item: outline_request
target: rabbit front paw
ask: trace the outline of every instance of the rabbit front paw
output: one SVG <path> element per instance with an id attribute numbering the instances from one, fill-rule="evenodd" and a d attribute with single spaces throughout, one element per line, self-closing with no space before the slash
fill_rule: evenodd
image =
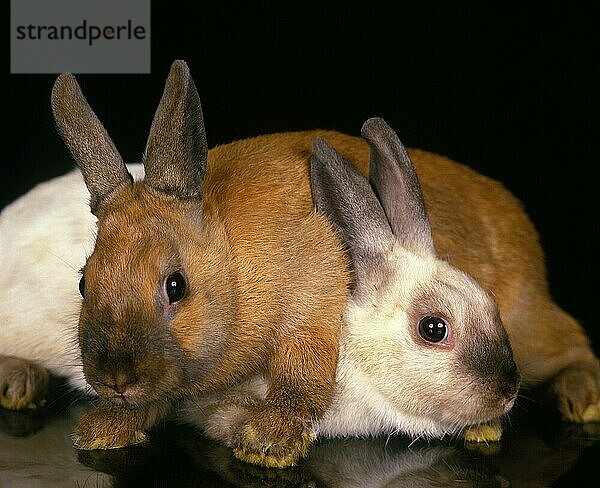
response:
<path id="1" fill-rule="evenodd" d="M 481 443 L 499 442 L 502 435 L 502 427 L 499 420 L 494 420 L 489 422 L 468 427 L 464 430 L 462 435 L 466 442 Z"/>
<path id="2" fill-rule="evenodd" d="M 0 406 L 6 409 L 13 410 L 34 409 L 45 404 L 49 380 L 49 372 L 44 368 L 33 362 L 20 358 L 9 356 L 0 356 Z"/>
<path id="3" fill-rule="evenodd" d="M 600 422 L 600 369 L 582 365 L 572 365 L 561 372 L 552 382 L 552 393 L 556 400 L 559 411 L 564 420 L 569 422 L 580 423 Z"/>
<path id="4" fill-rule="evenodd" d="M 75 447 L 84 450 L 107 449 L 115 449 L 145 442 L 147 437 L 143 429 L 140 414 L 134 410 L 129 410 L 100 406 L 82 416 L 72 438 Z"/>
<path id="5" fill-rule="evenodd" d="M 470 426 L 463 430 L 462 435 L 464 439 L 466 448 L 481 455 L 492 455 L 500 452 L 500 442 L 503 430 L 500 420 L 496 419 L 486 423 Z"/>
<path id="6" fill-rule="evenodd" d="M 293 466 L 306 455 L 309 447 L 316 437 L 314 430 L 306 426 L 306 422 L 292 415 L 287 415 L 282 412 L 271 412 L 261 411 L 252 415 L 243 427 L 238 440 L 234 444 L 233 450 L 235 457 L 247 463 L 276 468 L 284 468 Z"/>

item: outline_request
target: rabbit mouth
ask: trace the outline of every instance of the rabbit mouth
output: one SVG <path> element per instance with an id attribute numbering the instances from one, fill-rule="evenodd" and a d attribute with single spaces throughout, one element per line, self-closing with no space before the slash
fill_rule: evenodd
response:
<path id="1" fill-rule="evenodd" d="M 138 385 L 128 384 L 120 384 L 116 382 L 95 381 L 90 383 L 99 395 L 106 400 L 116 405 L 123 406 L 130 406 L 135 407 L 152 401 L 154 399 L 149 396 L 144 388 Z"/>
<path id="2" fill-rule="evenodd" d="M 88 383 L 95 389 L 99 396 L 116 405 L 127 407 L 136 407 L 152 403 L 163 397 L 167 396 L 169 392 L 174 390 L 175 385 L 169 382 L 168 379 L 161 376 L 148 376 L 141 374 L 137 374 L 129 370 L 99 371 L 88 370 L 86 376 Z M 86 373 L 86 367 L 83 372 Z"/>

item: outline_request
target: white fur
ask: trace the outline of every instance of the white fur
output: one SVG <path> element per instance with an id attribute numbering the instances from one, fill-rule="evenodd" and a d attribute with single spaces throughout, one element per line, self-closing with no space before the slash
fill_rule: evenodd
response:
<path id="1" fill-rule="evenodd" d="M 96 221 L 88 206 L 89 194 L 79 170 L 74 171 L 40 184 L 8 206 L 0 214 L 0 297 L 0 354 L 16 356 L 35 361 L 57 375 L 66 377 L 71 385 L 80 390 L 86 389 L 77 344 L 77 327 L 80 303 L 78 288 L 79 272 L 94 245 Z M 129 168 L 137 179 L 143 174 L 141 165 L 133 165 Z"/>
<path id="2" fill-rule="evenodd" d="M 419 282 L 427 282 L 435 273 L 436 259 L 421 259 L 397 245 L 389 253 L 386 261 L 401 264 L 395 268 L 403 270 L 401 278 L 392 270 L 393 279 L 387 276 L 388 283 L 382 287 L 376 280 L 370 284 L 368 294 L 350 298 L 345 313 L 340 340 L 340 355 L 337 371 L 338 388 L 333 404 L 316 428 L 320 434 L 332 437 L 348 435 L 373 436 L 385 433 L 403 432 L 417 434 L 440 436 L 447 430 L 430 419 L 411 414 L 399 408 L 394 399 L 398 391 L 407 398 L 408 392 L 403 392 L 402 382 L 392 379 L 398 351 L 403 356 L 414 347 L 407 323 L 406 312 L 411 300 L 411 292 Z M 405 358 L 399 357 L 397 361 L 407 362 Z"/>
<path id="3" fill-rule="evenodd" d="M 389 268 L 384 267 L 385 281 L 376 279 L 369 283 L 367 292 L 350 298 L 345 312 L 340 341 L 340 356 L 337 371 L 338 390 L 333 404 L 317 427 L 319 434 L 333 437 L 349 435 L 376 435 L 403 432 L 414 436 L 437 437 L 456 432 L 466 425 L 462 413 L 470 415 L 468 397 L 477 395 L 475 388 L 462 399 L 465 412 L 450 412 L 443 418 L 422 413 L 421 406 L 428 401 L 446 401 L 460 388 L 462 379 L 453 377 L 449 364 L 456 360 L 453 352 L 419 346 L 410 330 L 416 331 L 416 324 L 411 324 L 407 312 L 416 291 L 435 281 L 451 283 L 464 292 L 470 302 L 483 312 L 495 310 L 493 302 L 468 276 L 433 256 L 413 254 L 395 243 L 386 258 Z M 446 297 L 457 324 L 461 322 L 461 295 L 455 298 Z M 460 398 L 457 394 L 455 407 L 461 406 Z M 449 390 L 440 391 L 445 385 Z M 471 421 L 477 423 L 475 416 Z"/>

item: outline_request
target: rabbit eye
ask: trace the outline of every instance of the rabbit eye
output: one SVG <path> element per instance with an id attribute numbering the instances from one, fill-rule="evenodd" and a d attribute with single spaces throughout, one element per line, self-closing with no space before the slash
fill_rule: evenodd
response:
<path id="1" fill-rule="evenodd" d="M 177 272 L 167 277 L 165 284 L 165 290 L 170 303 L 172 304 L 177 302 L 181 300 L 184 296 L 187 288 L 186 282 L 184 278 L 181 273 Z"/>
<path id="2" fill-rule="evenodd" d="M 82 276 L 79 282 L 78 289 L 79 287 L 79 291 L 83 299 L 84 297 L 85 299 L 86 291 L 85 282 L 85 278 Z"/>
<path id="3" fill-rule="evenodd" d="M 419 325 L 419 332 L 422 338 L 428 342 L 438 343 L 446 339 L 448 332 L 448 327 L 444 320 L 438 317 L 433 316 L 429 316 L 420 320 Z"/>

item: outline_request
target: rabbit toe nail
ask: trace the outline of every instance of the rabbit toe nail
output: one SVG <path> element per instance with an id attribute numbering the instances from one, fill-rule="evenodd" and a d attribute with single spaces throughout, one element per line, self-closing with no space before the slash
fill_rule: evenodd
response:
<path id="1" fill-rule="evenodd" d="M 109 436 L 99 437 L 87 440 L 82 436 L 75 436 L 73 439 L 73 444 L 77 449 L 86 450 L 100 450 L 117 449 L 145 442 L 147 439 L 145 432 L 137 431 L 126 439 L 120 439 L 115 436 Z"/>
<path id="2" fill-rule="evenodd" d="M 583 412 L 581 416 L 584 423 L 595 422 L 600 422 L 600 403 L 595 403 L 597 404 L 592 404 L 587 406 Z"/>
<path id="3" fill-rule="evenodd" d="M 480 443 L 499 442 L 502 435 L 502 428 L 500 425 L 492 424 L 485 424 L 470 427 L 465 430 L 463 434 L 465 441 L 470 442 Z"/>

